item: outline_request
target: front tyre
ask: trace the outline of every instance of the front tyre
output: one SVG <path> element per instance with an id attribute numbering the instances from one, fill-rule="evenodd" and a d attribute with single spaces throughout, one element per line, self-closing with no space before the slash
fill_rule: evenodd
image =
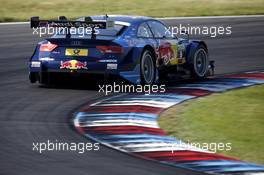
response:
<path id="1" fill-rule="evenodd" d="M 154 60 L 155 60 L 153 55 L 149 50 L 145 50 L 142 55 L 140 65 L 141 82 L 141 84 L 153 84 L 155 80 L 155 65 Z"/>
<path id="2" fill-rule="evenodd" d="M 193 56 L 192 61 L 191 68 L 192 76 L 195 78 L 201 79 L 206 77 L 207 76 L 208 66 L 209 64 L 208 53 L 206 49 L 203 45 L 200 45 L 196 50 Z"/>

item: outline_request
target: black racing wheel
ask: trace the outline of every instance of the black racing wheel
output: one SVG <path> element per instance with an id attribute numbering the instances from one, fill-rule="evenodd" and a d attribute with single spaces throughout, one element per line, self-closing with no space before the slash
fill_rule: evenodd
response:
<path id="1" fill-rule="evenodd" d="M 141 82 L 141 84 L 153 84 L 155 81 L 155 74 L 156 74 L 154 57 L 152 53 L 148 50 L 145 50 L 142 55 L 140 65 Z"/>
<path id="2" fill-rule="evenodd" d="M 202 45 L 200 45 L 195 51 L 192 57 L 191 70 L 192 76 L 199 79 L 204 78 L 208 75 L 207 74 L 209 62 L 207 49 Z"/>

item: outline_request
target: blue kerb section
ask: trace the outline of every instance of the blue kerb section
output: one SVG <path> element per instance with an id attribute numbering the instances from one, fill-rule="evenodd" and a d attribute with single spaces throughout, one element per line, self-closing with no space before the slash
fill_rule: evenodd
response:
<path id="1" fill-rule="evenodd" d="M 188 163 L 182 163 L 164 162 L 166 161 L 162 162 L 165 163 L 179 167 L 187 168 L 192 170 L 204 172 L 220 173 L 228 173 L 241 172 L 264 171 L 264 167 L 262 166 L 249 163 L 241 161 L 231 160 L 211 160 L 209 161 L 196 161 Z"/>

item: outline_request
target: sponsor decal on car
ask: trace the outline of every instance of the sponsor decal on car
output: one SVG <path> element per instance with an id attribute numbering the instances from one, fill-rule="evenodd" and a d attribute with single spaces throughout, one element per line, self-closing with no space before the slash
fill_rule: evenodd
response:
<path id="1" fill-rule="evenodd" d="M 168 40 L 168 41 L 160 43 L 157 52 L 158 50 L 158 53 L 159 59 L 163 60 L 163 64 L 166 65 L 173 65 L 182 64 L 186 62 L 185 57 L 185 49 L 184 45 L 180 45 L 176 43 L 174 43 Z"/>
<path id="2" fill-rule="evenodd" d="M 186 62 L 185 56 L 184 52 L 185 54 L 185 46 L 183 45 L 172 45 L 172 47 L 173 51 L 174 49 L 175 57 L 170 59 L 170 65 L 173 65 L 182 64 Z"/>
<path id="3" fill-rule="evenodd" d="M 83 62 L 75 60 L 71 60 L 69 61 L 61 61 L 61 64 L 60 69 L 67 69 L 74 70 L 83 69 L 87 69 L 87 62 Z"/>
<path id="4" fill-rule="evenodd" d="M 105 60 L 98 60 L 98 62 L 103 63 L 117 63 L 117 60 L 115 59 L 107 59 Z"/>
<path id="5" fill-rule="evenodd" d="M 39 58 L 39 61 L 54 61 L 54 58 L 46 57 L 42 57 L 44 58 Z"/>

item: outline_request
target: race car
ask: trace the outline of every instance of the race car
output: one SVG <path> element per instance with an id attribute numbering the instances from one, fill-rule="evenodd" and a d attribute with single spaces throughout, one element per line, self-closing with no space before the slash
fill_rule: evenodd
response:
<path id="1" fill-rule="evenodd" d="M 189 37 L 179 38 L 171 33 L 168 26 L 162 22 L 154 18 L 138 16 L 105 15 L 93 16 L 82 17 L 76 20 L 67 20 L 65 16 L 60 16 L 58 20 L 41 20 L 37 17 L 31 17 L 31 27 L 35 30 L 39 28 L 59 28 L 58 32 L 52 36 L 38 43 L 32 56 L 29 62 L 29 79 L 31 83 L 38 82 L 42 84 L 49 84 L 51 78 L 55 76 L 60 77 L 60 75 L 72 76 L 87 75 L 102 75 L 105 77 L 118 76 L 134 84 L 153 84 L 174 77 L 205 78 L 211 73 L 214 67 L 213 61 L 209 61 L 207 44 L 203 41 L 193 40 L 189 40 Z"/>

